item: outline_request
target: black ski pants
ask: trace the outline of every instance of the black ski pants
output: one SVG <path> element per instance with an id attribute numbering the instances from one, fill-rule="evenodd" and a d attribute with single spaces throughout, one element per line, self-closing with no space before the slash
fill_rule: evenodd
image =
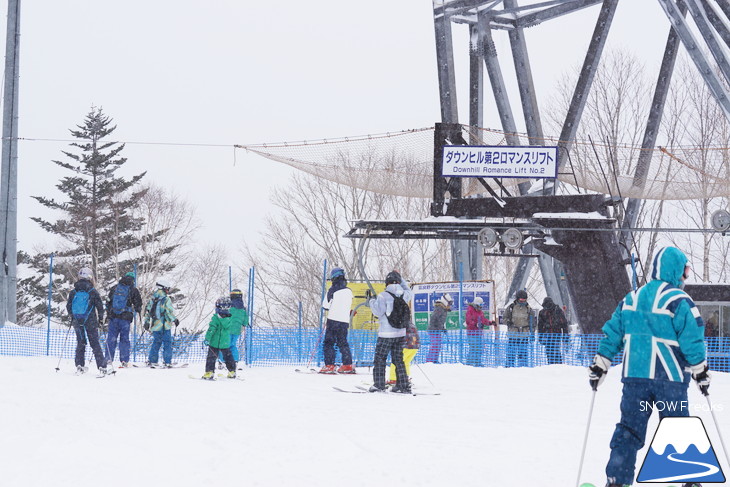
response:
<path id="1" fill-rule="evenodd" d="M 326 323 L 326 330 L 323 345 L 323 352 L 325 365 L 334 365 L 336 353 L 334 348 L 336 344 L 342 356 L 342 365 L 352 365 L 352 357 L 350 348 L 347 339 L 349 324 L 328 319 Z"/>
<path id="2" fill-rule="evenodd" d="M 97 367 L 100 368 L 106 367 L 107 364 L 100 344 L 98 328 L 95 324 L 83 324 L 74 320 L 73 325 L 76 336 L 77 342 L 75 357 L 75 366 L 84 366 L 87 340 L 92 349 L 95 359 Z"/>
<path id="3" fill-rule="evenodd" d="M 388 338 L 378 337 L 376 344 L 373 369 L 373 377 L 374 385 L 381 389 L 385 388 L 385 375 L 386 361 L 389 354 L 392 362 L 395 366 L 396 374 L 396 386 L 404 388 L 408 386 L 408 379 L 403 358 L 403 349 L 405 341 L 404 337 Z"/>
<path id="4" fill-rule="evenodd" d="M 206 372 L 213 372 L 215 369 L 215 364 L 219 354 L 220 353 L 223 357 L 228 371 L 236 371 L 236 363 L 231 352 L 230 348 L 225 348 L 221 349 L 209 346 L 206 361 Z"/>

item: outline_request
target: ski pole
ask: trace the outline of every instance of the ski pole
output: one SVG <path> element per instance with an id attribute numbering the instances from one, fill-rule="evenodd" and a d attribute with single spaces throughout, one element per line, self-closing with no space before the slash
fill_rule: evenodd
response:
<path id="1" fill-rule="evenodd" d="M 711 400 L 710 401 L 709 393 L 702 394 L 705 395 L 713 420 L 715 424 L 716 430 L 721 443 L 726 460 L 728 465 L 730 465 L 730 458 L 728 455 L 728 451 L 725 445 L 714 411 Z"/>
<path id="2" fill-rule="evenodd" d="M 57 364 L 57 367 L 55 368 L 56 372 L 60 371 L 60 363 L 62 358 L 63 350 L 65 350 L 65 346 L 66 346 L 69 334 L 72 327 L 72 324 L 70 324 L 64 340 L 62 348 L 60 352 L 59 353 L 59 360 Z"/>
<path id="3" fill-rule="evenodd" d="M 319 337 L 310 355 L 310 357 L 306 367 L 309 368 L 312 361 L 315 355 L 319 349 L 319 345 L 325 333 L 326 329 L 326 327 L 325 326 L 321 332 L 320 331 Z"/>
<path id="4" fill-rule="evenodd" d="M 434 383 L 430 380 L 429 376 L 424 372 L 420 365 L 416 362 L 414 362 L 424 376 L 429 382 L 432 386 L 432 387 L 436 387 Z"/>
<path id="5" fill-rule="evenodd" d="M 597 389 L 597 387 L 593 389 L 588 418 L 584 440 L 581 454 L 579 467 L 578 474 L 576 482 L 576 486 L 580 486 L 580 480 L 584 459 L 587 443 L 590 426 L 594 405 Z"/>

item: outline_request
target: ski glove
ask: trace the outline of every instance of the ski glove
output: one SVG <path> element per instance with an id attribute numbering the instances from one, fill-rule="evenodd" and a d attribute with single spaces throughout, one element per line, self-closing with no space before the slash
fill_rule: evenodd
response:
<path id="1" fill-rule="evenodd" d="M 593 360 L 593 364 L 589 368 L 589 382 L 594 392 L 605 379 L 605 377 L 612 362 L 607 358 L 599 354 L 596 354 Z"/>
<path id="2" fill-rule="evenodd" d="M 689 367 L 692 377 L 696 382 L 701 392 L 705 396 L 707 396 L 711 378 L 708 372 L 708 366 L 705 360 L 703 362 Z"/>
<path id="3" fill-rule="evenodd" d="M 179 323 L 179 319 L 176 318 L 174 321 L 174 323 L 176 327 L 178 326 L 180 322 Z"/>

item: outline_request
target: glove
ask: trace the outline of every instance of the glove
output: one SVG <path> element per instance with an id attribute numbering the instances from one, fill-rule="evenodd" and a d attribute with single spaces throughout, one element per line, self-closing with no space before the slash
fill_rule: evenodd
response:
<path id="1" fill-rule="evenodd" d="M 179 319 L 176 318 L 174 321 L 174 325 L 177 327 L 179 324 Z"/>
<path id="2" fill-rule="evenodd" d="M 708 396 L 708 390 L 710 383 L 711 377 L 708 371 L 708 366 L 705 360 L 697 365 L 693 365 L 689 367 L 692 377 L 696 382 L 701 392 L 704 396 Z"/>
<path id="3" fill-rule="evenodd" d="M 367 289 L 365 293 L 366 300 L 368 301 L 374 297 L 372 291 L 369 289 Z"/>
<path id="4" fill-rule="evenodd" d="M 589 368 L 589 382 L 594 392 L 604 380 L 609 368 L 611 365 L 611 361 L 607 358 L 599 354 L 594 356 L 593 364 Z"/>
<path id="5" fill-rule="evenodd" d="M 150 326 L 150 323 L 149 322 L 145 322 L 143 326 L 143 327 L 145 330 L 149 330 Z"/>

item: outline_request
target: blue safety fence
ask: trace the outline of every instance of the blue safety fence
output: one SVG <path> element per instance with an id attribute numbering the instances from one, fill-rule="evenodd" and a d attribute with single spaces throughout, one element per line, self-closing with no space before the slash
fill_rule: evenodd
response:
<path id="1" fill-rule="evenodd" d="M 558 363 L 579 366 L 589 366 L 603 335 L 566 335 L 514 333 L 484 331 L 450 330 L 444 333 L 419 331 L 420 347 L 415 359 L 417 363 L 433 362 L 440 363 L 462 363 L 468 365 L 490 367 L 532 367 Z M 321 336 L 317 329 L 300 327 L 261 328 L 246 328 L 238 343 L 242 362 L 255 366 L 300 365 L 320 366 L 323 362 Z M 35 328 L 8 325 L 0 329 L 0 355 L 33 356 L 48 355 L 73 360 L 76 346 L 76 339 L 72 330 L 62 329 L 47 330 Z M 174 334 L 173 339 L 173 362 L 204 362 L 207 354 L 207 348 L 203 342 L 204 335 Z M 348 336 L 354 363 L 358 367 L 371 366 L 378 332 L 367 330 L 350 330 Z M 730 338 L 711 337 L 707 339 L 709 365 L 712 370 L 730 372 Z M 145 362 L 152 342 L 152 336 L 147 332 L 136 338 L 131 336 L 131 360 L 137 362 Z M 93 360 L 90 347 L 87 347 L 87 361 Z M 106 335 L 101 333 L 102 348 L 105 348 Z M 619 363 L 622 357 L 616 356 L 613 363 Z"/>

